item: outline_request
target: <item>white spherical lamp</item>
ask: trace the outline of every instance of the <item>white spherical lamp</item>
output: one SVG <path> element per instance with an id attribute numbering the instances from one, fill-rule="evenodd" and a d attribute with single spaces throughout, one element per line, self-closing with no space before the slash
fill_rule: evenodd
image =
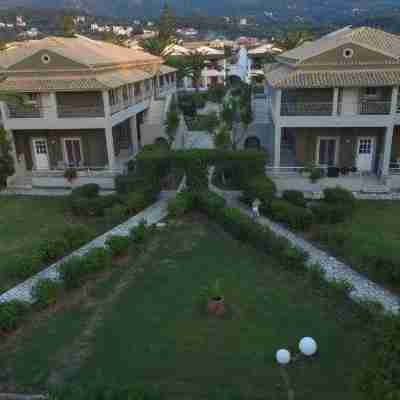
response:
<path id="1" fill-rule="evenodd" d="M 315 340 L 313 338 L 309 337 L 305 337 L 300 340 L 299 345 L 299 349 L 301 353 L 307 356 L 311 356 L 315 354 L 317 351 L 317 344 Z"/>
<path id="2" fill-rule="evenodd" d="M 284 365 L 288 364 L 290 362 L 291 356 L 289 351 L 285 349 L 281 349 L 276 352 L 276 359 L 279 364 Z"/>

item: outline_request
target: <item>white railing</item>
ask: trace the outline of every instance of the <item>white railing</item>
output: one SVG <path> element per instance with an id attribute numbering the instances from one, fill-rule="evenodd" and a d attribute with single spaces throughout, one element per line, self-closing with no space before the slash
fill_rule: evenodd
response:
<path id="1" fill-rule="evenodd" d="M 281 116 L 323 116 L 332 115 L 333 111 L 333 102 L 328 102 L 324 103 L 324 102 L 285 102 L 281 104 Z"/>
<path id="2" fill-rule="evenodd" d="M 32 175 L 36 177 L 63 177 L 66 170 L 73 169 L 77 171 L 77 177 L 88 177 L 109 175 L 113 175 L 118 174 L 122 172 L 122 168 L 115 168 L 111 169 L 106 166 L 100 167 L 84 167 L 86 166 L 78 167 L 64 167 L 59 167 L 54 169 L 42 170 L 32 169 Z"/>
<path id="3" fill-rule="evenodd" d="M 149 91 L 135 95 L 134 97 L 128 98 L 110 106 L 110 110 L 111 114 L 114 114 L 124 110 L 130 107 L 138 104 L 144 101 L 151 99 L 152 95 L 152 91 L 150 89 Z"/>
<path id="4" fill-rule="evenodd" d="M 11 119 L 28 118 L 42 118 L 44 114 L 44 107 L 43 107 L 39 105 L 10 105 L 10 104 L 6 106 L 6 108 L 7 118 Z"/>
<path id="5" fill-rule="evenodd" d="M 365 100 L 360 102 L 358 106 L 358 113 L 364 115 L 379 115 L 390 114 L 391 110 L 391 102 L 389 101 L 373 101 Z"/>
<path id="6" fill-rule="evenodd" d="M 93 106 L 85 106 L 63 105 L 57 105 L 58 118 L 80 118 L 103 117 L 105 116 L 104 109 L 103 105 Z"/>
<path id="7" fill-rule="evenodd" d="M 331 167 L 324 165 L 310 167 L 300 166 L 281 166 L 277 167 L 269 165 L 265 167 L 267 173 L 275 176 L 286 176 L 301 175 L 305 177 L 309 177 L 311 170 L 317 169 L 322 170 L 323 174 L 323 178 L 328 176 L 328 171 Z M 362 177 L 363 172 L 358 170 L 350 171 L 345 174 L 340 173 L 340 167 L 339 170 L 339 177 L 343 178 L 350 177 Z M 331 168 L 336 168 L 335 166 Z"/>

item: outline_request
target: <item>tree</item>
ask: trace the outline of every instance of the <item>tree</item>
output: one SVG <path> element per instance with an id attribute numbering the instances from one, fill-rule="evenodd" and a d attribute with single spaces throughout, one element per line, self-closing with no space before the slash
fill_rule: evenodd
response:
<path id="1" fill-rule="evenodd" d="M 0 188 L 5 187 L 7 183 L 7 178 L 15 172 L 13 159 L 10 153 L 11 151 L 11 145 L 7 137 L 5 129 L 0 129 Z"/>
<path id="2" fill-rule="evenodd" d="M 158 35 L 161 40 L 169 40 L 175 36 L 176 30 L 176 18 L 172 11 L 167 2 L 166 1 L 163 8 L 160 16 L 159 25 L 159 33 Z"/>
<path id="3" fill-rule="evenodd" d="M 195 87 L 196 91 L 198 91 L 201 77 L 203 69 L 206 67 L 206 60 L 204 56 L 198 53 L 194 53 L 188 56 L 168 57 L 167 64 L 177 69 L 177 78 L 180 80 L 186 77 L 191 78 Z"/>
<path id="4" fill-rule="evenodd" d="M 285 37 L 277 42 L 277 45 L 285 50 L 290 50 L 299 46 L 303 44 L 304 42 L 313 40 L 314 39 L 314 35 L 309 31 L 289 31 Z"/>
<path id="5" fill-rule="evenodd" d="M 63 36 L 68 37 L 74 37 L 75 33 L 75 25 L 73 17 L 70 15 L 63 15 L 61 21 L 61 29 Z"/>
<path id="6" fill-rule="evenodd" d="M 230 131 L 228 127 L 224 124 L 222 124 L 216 131 L 214 135 L 214 144 L 217 149 L 221 149 L 226 150 L 230 149 L 232 147 Z"/>
<path id="7" fill-rule="evenodd" d="M 171 146 L 176 136 L 177 131 L 179 127 L 180 119 L 177 105 L 174 100 L 171 103 L 169 111 L 167 112 L 165 124 L 165 130 L 168 137 L 169 145 Z"/>
<path id="8" fill-rule="evenodd" d="M 169 39 L 161 38 L 160 36 L 156 36 L 154 37 L 142 40 L 139 44 L 144 50 L 153 55 L 158 56 L 162 56 L 164 51 L 169 45 L 173 43 L 173 38 L 167 38 Z"/>

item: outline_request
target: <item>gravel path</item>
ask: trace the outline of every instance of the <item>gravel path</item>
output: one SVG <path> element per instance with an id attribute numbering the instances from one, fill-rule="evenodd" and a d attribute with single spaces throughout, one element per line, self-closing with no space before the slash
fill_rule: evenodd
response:
<path id="1" fill-rule="evenodd" d="M 269 228 L 279 236 L 285 237 L 296 247 L 306 252 L 309 256 L 308 265 L 318 264 L 324 272 L 326 279 L 330 281 L 336 280 L 339 281 L 345 281 L 351 284 L 352 288 L 350 293 L 350 297 L 355 300 L 371 301 L 380 303 L 387 312 L 398 314 L 400 311 L 400 297 L 379 285 L 371 281 L 367 278 L 354 270 L 348 265 L 338 260 L 326 252 L 318 248 L 308 241 L 298 236 L 279 224 L 275 223 L 265 217 L 258 218 L 259 223 Z M 238 199 L 240 192 L 232 191 L 222 191 L 213 186 L 212 189 L 221 195 L 226 199 L 229 206 L 239 208 L 245 215 L 252 216 L 250 209 L 244 206 Z"/>

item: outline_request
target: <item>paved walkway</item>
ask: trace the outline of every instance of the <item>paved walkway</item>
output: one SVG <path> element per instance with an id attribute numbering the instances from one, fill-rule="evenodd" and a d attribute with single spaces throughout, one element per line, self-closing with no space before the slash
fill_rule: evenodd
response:
<path id="1" fill-rule="evenodd" d="M 19 285 L 0 295 L 0 303 L 15 300 L 19 300 L 32 302 L 31 291 L 40 279 L 53 279 L 55 280 L 59 278 L 59 266 L 68 259 L 74 256 L 82 256 L 88 253 L 91 249 L 99 247 L 104 247 L 106 241 L 110 236 L 117 235 L 128 236 L 132 228 L 138 225 L 141 221 L 145 220 L 147 224 L 155 224 L 167 216 L 167 205 L 168 199 L 174 196 L 175 192 L 166 193 L 164 192 L 160 200 L 154 204 L 125 222 L 93 240 L 64 258 L 48 267 Z"/>
<path id="2" fill-rule="evenodd" d="M 400 313 L 400 297 L 396 295 L 357 272 L 353 270 L 350 266 L 338 260 L 326 252 L 321 250 L 309 242 L 298 236 L 282 226 L 264 217 L 258 219 L 259 223 L 269 228 L 279 236 L 287 238 L 294 246 L 306 252 L 309 256 L 308 265 L 312 265 L 319 264 L 324 274 L 328 281 L 346 281 L 352 285 L 352 289 L 350 293 L 350 297 L 355 300 L 370 301 L 380 303 L 387 312 L 391 312 L 396 314 Z M 248 216 L 252 215 L 250 209 L 244 206 L 238 199 L 239 192 L 229 192 L 223 191 L 213 186 L 212 189 L 224 197 L 230 207 L 235 207 L 239 209 Z"/>

